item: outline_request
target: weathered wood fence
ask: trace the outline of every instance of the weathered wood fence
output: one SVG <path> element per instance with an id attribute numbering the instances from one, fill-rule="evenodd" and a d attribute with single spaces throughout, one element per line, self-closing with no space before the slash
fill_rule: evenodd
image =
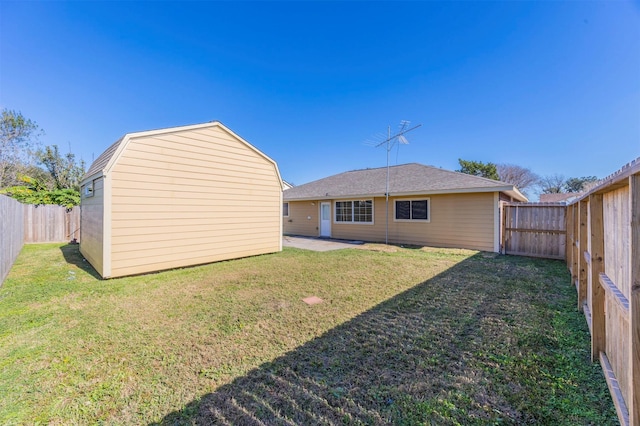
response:
<path id="1" fill-rule="evenodd" d="M 0 195 L 0 285 L 8 274 L 23 245 L 24 239 L 24 222 L 23 218 L 24 212 L 23 205 L 10 197 Z"/>
<path id="2" fill-rule="evenodd" d="M 568 207 L 567 216 L 567 263 L 578 294 L 578 309 L 584 312 L 591 334 L 591 359 L 601 363 L 620 421 L 622 425 L 640 426 L 640 158 L 605 179 Z"/>
<path id="3" fill-rule="evenodd" d="M 557 203 L 518 203 L 508 202 L 502 204 L 502 228 L 501 232 L 502 240 L 502 253 L 507 254 L 529 256 L 564 260 L 566 249 L 566 205 Z"/>
<path id="4" fill-rule="evenodd" d="M 80 208 L 67 209 L 61 206 L 47 205 L 24 205 L 9 197 L 0 194 L 0 285 L 4 280 L 24 243 L 67 242 L 80 239 Z"/>
<path id="5" fill-rule="evenodd" d="M 52 242 L 67 242 L 73 240 L 79 240 L 80 236 L 80 208 L 66 209 L 65 207 L 54 205 L 24 205 L 24 242 L 29 243 Z"/>

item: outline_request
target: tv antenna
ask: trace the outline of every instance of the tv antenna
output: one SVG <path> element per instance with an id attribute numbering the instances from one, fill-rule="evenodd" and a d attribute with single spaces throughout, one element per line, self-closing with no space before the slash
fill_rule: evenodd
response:
<path id="1" fill-rule="evenodd" d="M 406 120 L 401 120 L 400 123 L 398 132 L 391 136 L 391 126 L 388 126 L 387 138 L 379 143 L 375 144 L 375 148 L 386 145 L 386 176 L 385 199 L 386 222 L 385 227 L 385 244 L 388 244 L 389 205 L 389 179 L 390 175 L 389 154 L 393 147 L 397 145 L 403 144 L 405 145 L 409 143 L 404 135 L 409 132 L 415 130 L 423 125 L 419 124 L 413 127 L 409 127 L 411 122 Z"/>

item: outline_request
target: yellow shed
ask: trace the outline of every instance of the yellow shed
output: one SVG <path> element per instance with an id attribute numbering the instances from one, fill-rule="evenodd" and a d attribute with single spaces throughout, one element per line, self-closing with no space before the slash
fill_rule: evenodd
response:
<path id="1" fill-rule="evenodd" d="M 109 278 L 150 272 L 280 251 L 282 247 L 282 182 L 276 162 L 271 159 L 219 122 L 200 124 L 126 134 L 97 158 L 84 177 L 82 182 L 80 251 L 102 277 Z"/>

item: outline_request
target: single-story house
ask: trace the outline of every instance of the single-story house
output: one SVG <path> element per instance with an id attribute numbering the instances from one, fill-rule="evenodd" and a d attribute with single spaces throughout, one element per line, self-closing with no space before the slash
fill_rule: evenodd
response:
<path id="1" fill-rule="evenodd" d="M 80 251 L 102 277 L 111 278 L 280 251 L 282 247 L 282 183 L 277 163 L 219 122 L 200 124 L 126 134 L 97 158 L 83 178 L 81 185 L 81 238 Z"/>
<path id="2" fill-rule="evenodd" d="M 288 189 L 284 191 L 283 228 L 285 235 L 296 235 L 405 244 L 476 249 L 486 251 L 500 252 L 500 202 L 505 201 L 527 201 L 526 197 L 513 185 L 493 180 L 415 163 L 389 167 L 389 183 L 388 206 L 386 194 L 387 167 L 351 171 L 342 173 Z"/>

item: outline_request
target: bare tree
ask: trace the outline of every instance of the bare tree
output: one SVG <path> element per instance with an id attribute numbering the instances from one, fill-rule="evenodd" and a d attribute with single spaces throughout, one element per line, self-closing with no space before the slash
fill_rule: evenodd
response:
<path id="1" fill-rule="evenodd" d="M 563 193 L 565 188 L 566 180 L 563 175 L 557 174 L 542 177 L 539 183 L 541 191 L 545 194 L 558 193 Z"/>
<path id="2" fill-rule="evenodd" d="M 511 184 L 515 186 L 525 194 L 536 185 L 540 182 L 540 177 L 531 170 L 527 168 L 512 164 L 496 164 L 499 180 Z"/>

